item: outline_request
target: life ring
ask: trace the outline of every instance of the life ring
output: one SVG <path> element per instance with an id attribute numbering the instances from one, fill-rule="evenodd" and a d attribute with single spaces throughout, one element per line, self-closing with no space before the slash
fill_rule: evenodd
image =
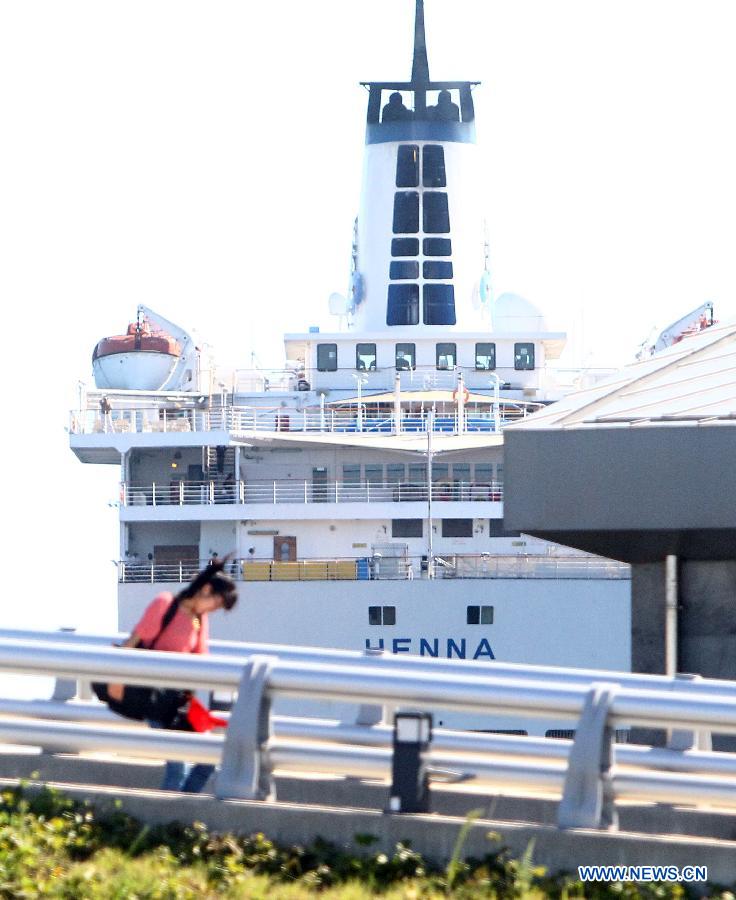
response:
<path id="1" fill-rule="evenodd" d="M 467 387 L 463 387 L 463 402 L 468 403 L 470 396 L 469 392 Z M 456 402 L 458 397 L 458 391 L 459 390 L 455 389 L 452 394 L 452 398 L 453 402 Z"/>

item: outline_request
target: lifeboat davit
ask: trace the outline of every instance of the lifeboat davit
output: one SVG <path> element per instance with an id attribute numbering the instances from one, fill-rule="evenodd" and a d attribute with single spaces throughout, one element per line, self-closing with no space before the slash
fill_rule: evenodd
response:
<path id="1" fill-rule="evenodd" d="M 100 389 L 157 390 L 165 384 L 182 353 L 181 345 L 174 337 L 161 330 L 153 331 L 149 322 L 143 319 L 129 325 L 126 334 L 103 338 L 94 348 L 92 359 L 95 384 Z"/>

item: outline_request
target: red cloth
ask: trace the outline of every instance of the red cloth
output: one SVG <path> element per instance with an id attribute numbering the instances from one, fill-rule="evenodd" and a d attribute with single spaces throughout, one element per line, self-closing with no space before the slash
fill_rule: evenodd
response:
<path id="1" fill-rule="evenodd" d="M 180 652 L 207 653 L 209 629 L 207 613 L 201 615 L 199 623 L 180 607 L 172 620 L 156 642 L 155 650 Z M 150 603 L 134 630 L 144 644 L 148 644 L 159 632 L 164 614 L 173 600 L 173 595 L 169 592 L 162 592 Z"/>
<path id="2" fill-rule="evenodd" d="M 228 723 L 226 719 L 215 716 L 194 697 L 192 697 L 187 712 L 187 720 L 195 732 L 205 732 L 211 730 L 216 727 L 226 727 Z"/>

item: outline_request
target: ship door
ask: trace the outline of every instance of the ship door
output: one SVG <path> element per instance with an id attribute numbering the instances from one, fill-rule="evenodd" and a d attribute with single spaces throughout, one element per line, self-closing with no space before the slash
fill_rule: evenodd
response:
<path id="1" fill-rule="evenodd" d="M 328 496 L 328 475 L 326 467 L 314 467 L 312 470 L 312 498 L 313 502 L 327 502 Z"/>
<path id="2" fill-rule="evenodd" d="M 276 536 L 274 539 L 274 550 L 273 557 L 274 561 L 287 562 L 292 562 L 297 560 L 296 544 L 297 540 L 295 536 Z"/>

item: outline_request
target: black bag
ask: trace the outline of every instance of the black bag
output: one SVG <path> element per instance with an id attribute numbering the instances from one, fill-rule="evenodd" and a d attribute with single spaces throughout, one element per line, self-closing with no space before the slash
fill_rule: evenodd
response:
<path id="1" fill-rule="evenodd" d="M 191 696 L 191 692 L 185 690 L 169 689 L 141 686 L 124 686 L 122 699 L 118 701 L 109 696 L 107 683 L 93 682 L 91 687 L 96 696 L 114 712 L 124 717 L 139 721 L 151 721 L 160 723 L 167 728 L 183 717 L 180 713 L 181 708 L 186 706 Z M 157 642 L 176 614 L 179 607 L 179 599 L 174 599 L 163 615 L 158 633 L 148 645 L 140 645 L 142 649 L 154 649 Z"/>

